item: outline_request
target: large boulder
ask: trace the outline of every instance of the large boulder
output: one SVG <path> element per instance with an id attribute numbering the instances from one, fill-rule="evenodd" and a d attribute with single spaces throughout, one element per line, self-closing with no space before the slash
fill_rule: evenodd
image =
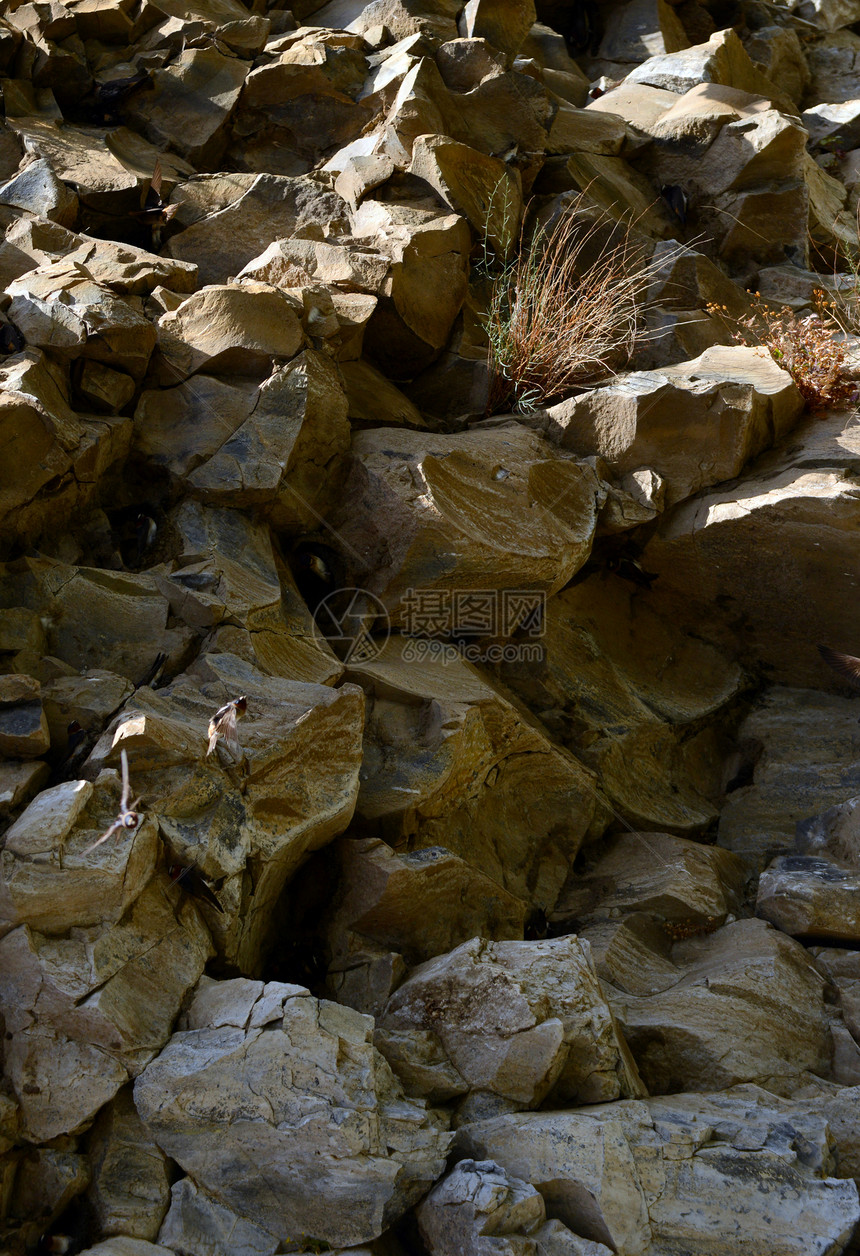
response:
<path id="1" fill-rule="evenodd" d="M 599 455 L 617 475 L 649 466 L 664 478 L 667 507 L 712 485 L 736 477 L 748 461 L 788 434 L 802 412 L 803 401 L 791 378 L 768 355 L 750 347 L 734 346 L 709 348 L 697 359 L 655 371 L 628 374 L 609 384 L 549 407 L 538 422 L 549 438 L 580 456 Z"/>
<path id="2" fill-rule="evenodd" d="M 446 657 L 432 650 L 433 642 L 393 638 L 375 660 L 352 664 L 346 674 L 365 688 L 368 699 L 363 768 L 355 815 L 394 846 L 405 851 L 444 847 L 518 898 L 548 910 L 554 903 L 583 839 L 602 830 L 606 821 L 591 773 L 569 754 L 555 746 L 536 722 L 454 653 Z"/>
<path id="3" fill-rule="evenodd" d="M 696 623 L 711 622 L 710 637 L 719 634 L 741 654 L 746 666 L 765 666 L 772 683 L 824 688 L 829 675 L 814 646 L 819 643 L 852 652 L 860 608 L 852 575 L 855 557 L 854 534 L 859 509 L 852 471 L 860 444 L 857 425 L 842 412 L 804 421 L 791 442 L 763 457 L 746 478 L 741 493 L 735 485 L 707 490 L 665 515 L 642 560 L 658 577 L 659 600 L 684 623 L 688 612 L 697 614 Z M 785 615 L 786 606 L 803 606 L 803 615 Z M 720 606 L 727 608 L 725 617 L 713 613 Z M 703 617 L 692 608 L 708 608 Z"/>
<path id="4" fill-rule="evenodd" d="M 175 863 L 192 869 L 194 875 L 219 884 L 220 913 L 213 905 L 204 908 L 219 950 L 225 961 L 246 972 L 258 972 L 278 924 L 276 906 L 284 885 L 308 855 L 344 830 L 351 819 L 358 790 L 364 708 L 363 693 L 353 684 L 336 689 L 266 676 L 244 661 L 229 654 L 209 654 L 187 676 L 158 691 L 143 688 L 102 736 L 89 759 L 89 770 L 116 761 L 122 749 L 127 751 L 135 788 L 147 797 Z M 249 709 L 237 732 L 245 764 L 235 762 L 229 750 L 206 755 L 209 719 L 228 700 L 245 695 Z M 307 758 L 321 756 L 319 768 L 310 774 L 305 767 Z"/>
<path id="5" fill-rule="evenodd" d="M 601 489 L 592 467 L 561 455 L 539 437 L 512 422 L 453 436 L 381 429 L 355 434 L 352 444 L 352 464 L 340 508 L 332 519 L 346 561 L 357 582 L 381 599 L 392 623 L 413 634 L 509 636 L 522 620 L 524 607 L 514 607 L 520 590 L 534 599 L 558 591 L 585 562 L 592 546 Z M 497 608 L 488 606 L 487 590 L 497 590 Z M 426 616 L 435 597 L 435 615 Z"/>
<path id="6" fill-rule="evenodd" d="M 510 1107 L 537 1107 L 541 1102 L 582 1103 L 640 1096 L 645 1091 L 606 1001 L 593 967 L 589 945 L 572 936 L 544 941 L 489 942 L 475 937 L 448 954 L 418 966 L 392 996 L 379 1023 L 378 1042 L 384 1053 L 389 1034 L 402 1051 L 410 1031 L 435 1035 L 451 1063 L 469 1087 L 471 1105 L 499 1098 Z M 403 1084 L 409 1076 L 408 1050 Z"/>
<path id="7" fill-rule="evenodd" d="M 441 1115 L 405 1098 L 399 1084 L 371 1042 L 372 1018 L 314 997 L 298 986 L 238 980 L 202 983 L 179 1030 L 136 1082 L 134 1103 L 158 1144 L 220 1203 L 271 1231 L 282 1241 L 311 1239 L 333 1245 L 356 1245 L 374 1239 L 415 1202 L 442 1171 L 449 1141 Z"/>

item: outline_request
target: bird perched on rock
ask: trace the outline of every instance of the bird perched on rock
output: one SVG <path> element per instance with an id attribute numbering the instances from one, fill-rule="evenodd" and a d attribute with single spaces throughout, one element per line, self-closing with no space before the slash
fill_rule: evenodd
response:
<path id="1" fill-rule="evenodd" d="M 236 699 L 230 701 L 220 708 L 211 719 L 208 726 L 208 735 L 209 739 L 207 757 L 212 754 L 219 742 L 224 746 L 235 762 L 241 762 L 244 758 L 244 753 L 239 742 L 236 722 L 245 715 L 247 708 L 247 697 L 243 695 Z"/>
<path id="2" fill-rule="evenodd" d="M 320 542 L 307 540 L 298 542 L 289 558 L 297 589 L 313 614 L 322 601 L 338 590 L 348 587 L 352 582 L 347 573 L 343 559 L 332 547 Z"/>
<path id="3" fill-rule="evenodd" d="M 834 650 L 827 646 L 819 645 L 818 649 L 822 657 L 827 664 L 855 688 L 860 688 L 860 659 Z"/>

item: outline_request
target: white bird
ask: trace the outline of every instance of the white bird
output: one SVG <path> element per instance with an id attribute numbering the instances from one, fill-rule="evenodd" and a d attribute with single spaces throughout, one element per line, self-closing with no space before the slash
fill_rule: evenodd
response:
<path id="1" fill-rule="evenodd" d="M 88 854 L 119 830 L 123 828 L 133 830 L 138 827 L 143 817 L 136 809 L 142 801 L 141 796 L 129 804 L 130 786 L 127 756 L 126 750 L 122 748 L 121 755 L 122 779 L 121 806 L 116 818 L 103 835 L 82 853 Z"/>

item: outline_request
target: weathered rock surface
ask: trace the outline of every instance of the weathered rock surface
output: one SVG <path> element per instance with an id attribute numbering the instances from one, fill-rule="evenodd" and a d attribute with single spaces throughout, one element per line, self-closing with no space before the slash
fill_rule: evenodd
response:
<path id="1" fill-rule="evenodd" d="M 690 927 L 670 949 L 668 934 L 635 916 L 625 923 L 587 926 L 582 932 L 594 945 L 596 969 L 646 1086 L 651 1093 L 723 1089 L 742 1082 L 755 1082 L 776 1093 L 791 1094 L 808 1072 L 827 1077 L 830 1061 L 830 1038 L 819 979 L 800 944 L 759 921 L 741 920 L 708 933 L 709 925 Z"/>
<path id="2" fill-rule="evenodd" d="M 758 350 L 742 347 L 708 349 L 698 359 L 655 372 L 627 375 L 612 384 L 550 407 L 540 425 L 549 438 L 580 456 L 598 455 L 617 473 L 624 474 L 645 466 L 657 471 L 664 480 L 667 505 L 672 505 L 711 485 L 736 477 L 751 458 L 785 437 L 800 415 L 803 403 L 789 376 Z"/>
<path id="3" fill-rule="evenodd" d="M 357 580 L 382 600 L 393 623 L 411 633 L 455 635 L 467 629 L 471 610 L 477 627 L 493 637 L 507 637 L 521 620 L 523 607 L 513 605 L 518 590 L 534 595 L 557 592 L 586 561 L 594 537 L 599 486 L 591 466 L 558 456 L 552 446 L 514 423 L 450 437 L 400 431 L 396 436 L 385 429 L 355 434 L 352 444 L 353 459 L 341 509 L 334 517 L 340 543 Z M 489 607 L 482 618 L 472 605 L 476 592 L 487 590 L 509 590 L 510 611 L 500 616 Z M 427 624 L 427 614 L 415 601 L 415 589 L 438 601 L 436 612 Z M 435 593 L 454 586 L 464 604 L 460 609 L 451 606 L 451 595 Z"/>
<path id="4" fill-rule="evenodd" d="M 341 833 L 351 818 L 358 789 L 364 706 L 363 693 L 353 684 L 337 689 L 266 676 L 232 654 L 210 654 L 186 676 L 160 692 L 142 688 L 97 744 L 87 766 L 94 771 L 126 751 L 135 767 L 133 781 L 158 817 L 159 831 L 177 863 L 194 868 L 205 880 L 219 883 L 220 912 L 211 907 L 205 912 L 221 955 L 244 971 L 257 971 L 271 940 L 274 908 L 286 881 L 310 853 Z M 206 756 L 208 720 L 232 694 L 247 696 L 248 712 L 238 729 L 244 764 L 232 761 L 228 749 Z M 325 772 L 306 772 L 306 756 L 325 745 Z"/>
<path id="5" fill-rule="evenodd" d="M 420 965 L 391 997 L 379 1024 L 381 1050 L 389 1031 L 405 1031 L 413 1027 L 436 1035 L 450 1060 L 470 1088 L 473 1103 L 483 1091 L 503 1099 L 512 1107 L 537 1107 L 542 1101 L 573 1104 L 641 1095 L 644 1089 L 607 1005 L 591 961 L 590 947 L 574 937 L 534 942 L 486 942 L 476 937 L 448 954 Z"/>
<path id="6" fill-rule="evenodd" d="M 766 664 L 771 682 L 800 686 L 826 686 L 826 670 L 814 646 L 819 642 L 850 650 L 857 612 L 853 565 L 853 532 L 857 501 L 852 469 L 857 447 L 857 429 L 838 413 L 820 420 L 804 422 L 787 445 L 764 456 L 746 478 L 742 500 L 734 487 L 718 488 L 694 498 L 663 518 L 643 561 L 658 575 L 661 594 L 676 594 L 686 604 L 730 607 L 728 618 L 740 627 L 734 641 L 746 665 Z M 803 616 L 785 616 L 786 605 L 804 606 Z"/>
<path id="7" fill-rule="evenodd" d="M 91 1173 L 88 1201 L 96 1216 L 102 1233 L 155 1241 L 170 1198 L 170 1169 L 166 1158 L 145 1130 L 134 1106 L 130 1089 L 124 1088 L 100 1114 L 95 1124 L 89 1146 Z"/>
<path id="8" fill-rule="evenodd" d="M 546 909 L 553 905 L 580 845 L 593 826 L 598 830 L 604 826 L 591 774 L 570 755 L 554 746 L 541 729 L 459 657 L 443 657 L 428 648 L 434 643 L 393 638 L 375 661 L 353 664 L 348 675 L 362 684 L 368 697 L 364 758 L 356 815 L 398 848 L 418 851 L 441 846 L 504 888 L 508 893 Z"/>
<path id="9" fill-rule="evenodd" d="M 553 1212 L 571 1229 L 633 1256 L 669 1256 L 681 1245 L 696 1246 L 705 1227 L 714 1251 L 730 1256 L 739 1243 L 754 1239 L 761 1251 L 808 1253 L 811 1241 L 821 1253 L 846 1242 L 858 1220 L 856 1184 L 834 1178 L 826 1118 L 753 1087 L 742 1087 L 726 1094 L 675 1095 L 669 1098 L 619 1102 L 571 1112 L 503 1115 L 467 1126 L 458 1132 L 456 1146 L 461 1154 L 492 1159 L 512 1175 L 536 1186 Z"/>
<path id="10" fill-rule="evenodd" d="M 441 1119 L 418 1102 L 405 1100 L 397 1081 L 371 1043 L 372 1020 L 353 1010 L 315 999 L 300 987 L 239 981 L 204 982 L 186 1014 L 185 1025 L 136 1083 L 134 1102 L 157 1141 L 207 1191 L 239 1214 L 268 1228 L 280 1239 L 311 1238 L 333 1244 L 359 1244 L 373 1239 L 420 1196 L 442 1171 L 449 1140 Z M 268 1190 L 259 1191 L 256 1175 L 263 1162 Z M 320 1189 L 306 1189 L 310 1174 Z"/>
<path id="11" fill-rule="evenodd" d="M 849 699 L 815 691 L 772 687 L 738 729 L 738 751 L 730 767 L 735 781 L 721 814 L 719 826 L 719 844 L 741 856 L 752 871 L 760 872 L 773 856 L 794 851 L 797 826 L 809 821 L 810 814 L 839 806 L 860 788 L 860 771 L 855 744 L 856 704 Z M 811 836 L 802 848 L 810 854 L 829 853 Z"/>

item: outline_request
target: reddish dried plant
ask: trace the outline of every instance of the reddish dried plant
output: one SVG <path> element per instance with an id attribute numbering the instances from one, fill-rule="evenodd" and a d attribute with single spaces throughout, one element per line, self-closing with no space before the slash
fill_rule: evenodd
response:
<path id="1" fill-rule="evenodd" d="M 742 319 L 730 315 L 726 306 L 710 304 L 706 311 L 731 325 L 730 334 L 737 343 L 766 350 L 778 365 L 789 373 L 810 411 L 843 408 L 856 400 L 857 383 L 849 376 L 844 345 L 835 338 L 841 330 L 830 316 L 824 292 L 815 290 L 816 313 L 801 316 L 787 307 L 776 310 L 764 303 L 759 292 L 754 293 L 752 312 Z"/>

